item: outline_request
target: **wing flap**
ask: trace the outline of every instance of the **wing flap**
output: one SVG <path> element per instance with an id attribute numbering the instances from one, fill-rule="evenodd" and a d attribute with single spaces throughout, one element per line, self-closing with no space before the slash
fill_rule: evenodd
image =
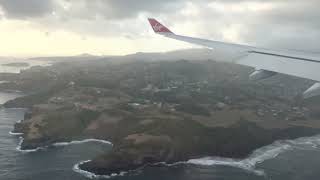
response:
<path id="1" fill-rule="evenodd" d="M 277 56 L 252 52 L 249 55 L 234 61 L 235 63 L 252 67 L 254 67 L 257 69 L 261 69 L 276 72 L 294 76 L 305 78 L 317 81 L 320 81 L 320 62 L 303 60 L 292 57 L 281 56 Z"/>

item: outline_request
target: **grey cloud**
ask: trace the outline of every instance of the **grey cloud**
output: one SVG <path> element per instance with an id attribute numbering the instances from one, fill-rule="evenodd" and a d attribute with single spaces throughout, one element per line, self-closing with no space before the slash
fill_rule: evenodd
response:
<path id="1" fill-rule="evenodd" d="M 242 40 L 246 43 L 254 45 L 286 48 L 290 49 L 319 50 L 320 44 L 318 41 L 320 38 L 320 15 L 318 8 L 320 4 L 320 0 L 310 0 L 306 1 L 298 0 L 212 0 L 199 0 L 195 1 L 187 0 L 0 0 L 0 4 L 5 13 L 5 16 L 11 18 L 31 18 L 38 17 L 35 21 L 49 29 L 62 29 L 75 32 L 80 34 L 100 36 L 115 36 L 136 37 L 141 33 L 145 33 L 148 27 L 146 21 L 141 21 L 137 18 L 142 12 L 168 21 L 162 22 L 172 27 L 176 24 L 191 23 L 195 26 L 196 33 L 200 36 L 219 40 L 223 40 L 223 30 L 230 28 L 236 23 L 241 25 L 237 32 Z M 240 5 L 244 2 L 273 3 L 276 7 L 272 9 L 252 12 L 232 12 L 227 9 L 223 12 L 212 9 L 207 4 L 211 2 L 219 2 L 227 5 L 231 3 L 235 5 Z M 184 14 L 182 12 L 188 3 L 193 3 L 197 8 L 199 12 L 196 14 Z M 44 16 L 54 11 L 56 16 Z"/>
<path id="2" fill-rule="evenodd" d="M 196 3 L 202 10 L 196 17 L 183 17 L 187 21 L 191 18 L 198 24 L 203 24 L 199 26 L 197 32 L 204 36 L 204 37 L 219 40 L 224 40 L 222 34 L 223 30 L 227 30 L 235 25 L 240 25 L 237 31 L 239 37 L 243 43 L 271 48 L 278 48 L 320 52 L 320 30 L 319 32 L 320 24 L 320 15 L 318 8 L 320 4 L 319 0 L 300 1 L 298 0 L 267 1 L 251 0 L 228 0 L 224 1 L 219 1 L 219 3 L 227 4 L 232 3 L 235 5 L 240 5 L 240 2 L 270 2 L 274 4 L 274 8 L 257 11 L 244 11 L 234 12 L 227 10 L 223 12 L 217 12 L 206 6 L 206 2 Z M 215 17 L 209 21 L 208 22 L 208 17 Z"/>
<path id="3" fill-rule="evenodd" d="M 68 3 L 70 8 L 64 11 L 64 14 L 70 18 L 86 18 L 88 19 L 95 18 L 98 16 L 113 20 L 113 19 L 117 19 L 134 18 L 141 12 L 157 13 L 163 13 L 175 11 L 180 8 L 182 8 L 185 1 L 181 0 L 140 0 L 138 1 L 128 0 L 72 0 L 67 0 L 66 3 Z"/>
<path id="4" fill-rule="evenodd" d="M 286 25 L 295 25 L 299 26 L 310 27 L 314 26 L 315 28 L 319 28 L 320 26 L 320 21 L 319 23 L 320 15 L 319 11 L 320 1 L 318 0 L 309 0 L 308 2 L 300 1 L 296 1 L 284 3 L 282 4 L 272 11 L 269 11 L 265 19 L 266 23 L 276 23 Z"/>
<path id="5" fill-rule="evenodd" d="M 117 19 L 132 18 L 136 17 L 139 13 L 144 12 L 154 13 L 165 12 L 171 12 L 181 8 L 186 1 L 182 0 L 141 0 L 137 1 L 131 0 L 0 0 L 0 5 L 4 11 L 6 16 L 10 18 L 15 18 L 22 19 L 36 17 L 42 17 L 42 16 L 53 12 L 53 11 L 68 18 L 87 19 L 91 19 L 99 16 L 103 17 L 107 19 Z M 69 5 L 69 7 L 67 10 L 64 6 Z"/>
<path id="6" fill-rule="evenodd" d="M 205 0 L 192 1 L 174 0 L 175 1 L 166 0 L 162 1 L 158 0 L 143 0 L 139 1 L 121 0 L 110 0 L 106 1 L 100 0 L 82 0 L 86 3 L 84 11 L 80 10 L 79 12 L 87 11 L 86 16 L 93 18 L 98 15 L 110 20 L 119 20 L 117 19 L 135 18 L 140 12 L 148 12 L 156 15 L 160 14 L 165 19 L 170 19 L 170 21 L 164 23 L 169 26 L 178 23 L 191 22 L 196 26 L 198 35 L 219 40 L 224 40 L 222 34 L 224 29 L 232 28 L 233 24 L 242 24 L 241 28 L 237 30 L 240 37 L 244 43 L 261 46 L 276 47 L 291 49 L 300 49 L 317 51 L 320 44 L 320 33 L 318 30 L 320 26 L 320 15 L 318 8 L 320 4 L 319 0 L 311 0 L 307 1 L 295 0 L 271 0 L 267 1 L 263 0 Z M 217 2 L 226 4 L 231 3 L 236 5 L 243 2 L 251 2 L 272 3 L 276 6 L 272 9 L 253 12 L 238 12 L 234 13 L 229 11 L 223 12 L 215 11 L 206 5 L 211 2 Z M 179 12 L 184 9 L 187 2 L 193 3 L 199 10 L 197 16 L 191 15 L 184 15 Z M 130 28 L 131 34 L 141 31 L 138 27 Z M 117 25 L 117 32 L 121 33 L 124 29 L 126 32 L 128 27 L 124 28 Z M 105 26 L 100 25 L 92 28 L 94 30 L 102 29 L 102 33 Z M 73 0 L 68 1 L 74 5 L 75 10 L 79 1 Z M 71 13 L 69 17 L 80 17 Z M 69 13 L 73 12 L 72 7 Z M 136 24 L 141 24 L 141 22 L 137 22 Z"/>
<path id="7" fill-rule="evenodd" d="M 320 15 L 318 9 L 320 2 L 317 0 L 312 0 L 308 1 L 282 1 L 282 3 L 273 10 L 267 11 L 254 18 L 255 24 L 248 25 L 249 32 L 244 36 L 249 40 L 264 43 L 271 47 L 277 47 L 289 49 L 311 51 L 320 51 L 320 43 L 319 41 L 320 37 L 320 33 L 318 29 L 320 28 Z"/>
<path id="8" fill-rule="evenodd" d="M 42 16 L 46 14 L 51 13 L 53 9 L 53 2 L 50 0 L 0 0 L 0 5 L 2 8 L 6 16 L 10 18 L 20 18 L 25 19 L 25 18 Z"/>
<path id="9" fill-rule="evenodd" d="M 182 1 L 178 0 L 143 0 L 137 1 L 117 0 L 111 0 L 107 1 L 102 1 L 105 2 L 105 6 L 110 7 L 109 9 L 112 11 L 108 12 L 110 13 L 106 12 L 107 17 L 111 17 L 118 18 L 116 17 L 134 16 L 138 14 L 140 12 L 162 12 L 164 13 L 170 11 L 175 11 L 179 9 L 179 5 L 182 6 L 182 4 L 177 4 L 177 3 Z M 102 0 L 100 0 L 101 3 Z"/>
<path id="10" fill-rule="evenodd" d="M 38 19 L 37 20 L 40 24 L 44 24 L 54 29 L 63 29 L 83 34 L 85 33 L 96 36 L 121 36 L 134 35 L 134 37 L 138 37 L 142 33 L 146 32 L 149 27 L 146 20 L 142 22 L 136 18 L 141 13 L 146 13 L 156 17 L 159 15 L 170 15 L 177 12 L 184 7 L 186 1 L 182 0 L 141 0 L 137 1 L 129 0 L 56 0 L 55 15 L 48 18 Z"/>

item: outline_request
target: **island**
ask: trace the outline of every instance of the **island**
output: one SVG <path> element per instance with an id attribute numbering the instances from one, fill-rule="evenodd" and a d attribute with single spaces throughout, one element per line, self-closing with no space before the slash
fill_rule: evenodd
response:
<path id="1" fill-rule="evenodd" d="M 23 62 L 12 62 L 14 63 L 10 63 L 2 64 L 2 66 L 19 67 L 28 67 L 31 65 L 29 63 Z"/>
<path id="2" fill-rule="evenodd" d="M 14 75 L 7 74 L 0 76 L 1 80 L 10 80 L 0 85 L 0 90 L 13 89 L 24 91 L 27 95 L 5 103 L 4 107 L 21 107 L 29 109 L 22 121 L 15 124 L 13 133 L 23 133 L 22 138 L 21 149 L 27 150 L 42 147 L 50 147 L 53 143 L 87 139 L 98 139 L 112 142 L 113 149 L 102 154 L 97 154 L 95 158 L 78 166 L 83 170 L 99 175 L 107 175 L 140 168 L 144 166 L 161 162 L 172 163 L 209 156 L 215 156 L 235 158 L 245 158 L 256 149 L 282 139 L 292 139 L 305 136 L 311 136 L 320 133 L 320 99 L 304 100 L 299 95 L 303 89 L 311 84 L 311 81 L 280 75 L 261 82 L 252 82 L 248 80 L 248 73 L 253 72 L 251 68 L 208 60 L 165 60 L 159 61 L 131 60 L 117 61 L 122 58 L 100 58 L 102 59 L 71 61 L 60 61 L 48 67 L 33 67 Z"/>

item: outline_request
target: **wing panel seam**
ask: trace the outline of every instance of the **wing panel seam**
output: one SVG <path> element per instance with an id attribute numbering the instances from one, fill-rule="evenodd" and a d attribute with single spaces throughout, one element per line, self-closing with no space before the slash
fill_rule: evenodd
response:
<path id="1" fill-rule="evenodd" d="M 311 62 L 320 63 L 320 61 L 312 59 L 303 58 L 292 56 L 282 55 L 271 53 L 256 51 L 248 51 L 249 53 L 253 53 L 267 55 L 276 56 L 281 57 L 294 59 L 299 60 L 307 61 Z"/>

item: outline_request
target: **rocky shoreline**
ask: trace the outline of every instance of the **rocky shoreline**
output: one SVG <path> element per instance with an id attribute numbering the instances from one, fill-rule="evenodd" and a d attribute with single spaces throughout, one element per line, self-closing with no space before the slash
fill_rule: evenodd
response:
<path id="1" fill-rule="evenodd" d="M 247 157 L 255 150 L 270 144 L 277 140 L 286 139 L 294 139 L 307 136 L 312 136 L 320 133 L 320 129 L 306 128 L 291 128 L 284 130 L 273 130 L 267 133 L 262 129 L 257 128 L 255 132 L 249 133 L 244 136 L 234 132 L 245 130 L 242 128 L 255 128 L 250 125 L 242 125 L 242 127 L 238 129 L 234 129 L 230 128 L 225 130 L 234 135 L 227 137 L 230 139 L 225 139 L 225 143 L 216 144 L 208 147 L 205 147 L 209 149 L 199 151 L 192 149 L 192 152 L 185 152 L 181 150 L 174 155 L 170 155 L 170 153 L 161 154 L 161 153 L 169 150 L 165 149 L 149 150 L 155 148 L 153 147 L 141 149 L 138 145 L 134 145 L 130 144 L 126 147 L 116 148 L 110 152 L 102 156 L 100 156 L 88 162 L 79 165 L 80 169 L 99 175 L 103 175 L 118 174 L 143 167 L 149 164 L 155 164 L 161 162 L 171 164 L 177 162 L 184 162 L 192 159 L 196 159 L 204 157 L 220 157 L 236 159 L 243 159 Z M 152 144 L 145 143 L 144 146 L 151 146 Z M 212 141 L 221 140 L 219 139 L 212 138 Z M 243 136 L 240 138 L 235 138 L 239 136 Z M 184 155 L 177 155 L 182 154 Z"/>
<path id="2" fill-rule="evenodd" d="M 195 148 L 183 149 L 176 149 L 175 145 L 168 142 L 168 140 L 160 140 L 164 137 L 149 136 L 150 139 L 143 142 L 133 142 L 132 140 L 137 141 L 137 138 L 145 137 L 145 134 L 141 134 L 136 137 L 129 138 L 122 144 L 115 146 L 111 151 L 99 156 L 92 160 L 79 164 L 78 169 L 83 171 L 90 172 L 98 177 L 115 175 L 116 174 L 123 174 L 123 172 L 129 172 L 133 170 L 140 169 L 145 166 L 155 164 L 162 162 L 166 164 L 173 164 L 177 162 L 186 162 L 191 159 L 195 159 L 205 157 L 221 157 L 237 159 L 244 159 L 255 150 L 265 146 L 271 144 L 275 141 L 283 139 L 295 139 L 300 137 L 313 136 L 320 133 L 320 128 L 295 127 L 284 129 L 266 129 L 260 128 L 253 123 L 244 121 L 238 123 L 231 127 L 227 128 L 220 128 L 210 129 L 211 144 L 203 147 L 197 147 L 199 143 L 194 141 L 188 142 L 188 145 L 196 146 Z M 51 144 L 47 142 L 43 144 L 37 143 L 28 143 L 24 146 L 22 141 L 20 148 L 23 152 L 34 152 L 50 146 L 67 145 L 59 140 L 58 143 L 53 143 Z M 72 144 L 73 141 L 68 143 L 68 144 Z"/>
<path id="3" fill-rule="evenodd" d="M 292 90 L 298 91 L 310 82 L 283 77 L 264 83 L 252 83 L 247 80 L 247 75 L 250 69 L 223 63 L 218 63 L 210 61 L 190 62 L 186 61 L 162 62 L 136 62 L 121 64 L 111 64 L 107 61 L 100 60 L 96 61 L 72 63 L 64 62 L 55 64 L 51 67 L 33 68 L 23 71 L 18 75 L 5 75 L 11 81 L 0 85 L 0 89 L 13 88 L 29 93 L 26 97 L 21 97 L 6 103 L 4 107 L 23 107 L 29 109 L 23 121 L 16 123 L 12 133 L 22 133 L 21 150 L 28 150 L 87 139 L 97 139 L 105 142 L 110 141 L 114 145 L 112 150 L 98 155 L 90 161 L 77 165 L 78 169 L 93 173 L 97 175 L 107 175 L 118 174 L 161 162 L 170 164 L 205 157 L 217 156 L 228 158 L 244 159 L 257 149 L 283 139 L 294 139 L 307 136 L 312 136 L 320 133 L 319 106 L 320 101 L 316 100 L 314 102 L 304 101 L 295 96 Z M 232 75 L 223 69 L 232 69 Z M 281 81 L 282 86 L 273 86 Z M 291 90 L 286 92 L 285 87 Z"/>

